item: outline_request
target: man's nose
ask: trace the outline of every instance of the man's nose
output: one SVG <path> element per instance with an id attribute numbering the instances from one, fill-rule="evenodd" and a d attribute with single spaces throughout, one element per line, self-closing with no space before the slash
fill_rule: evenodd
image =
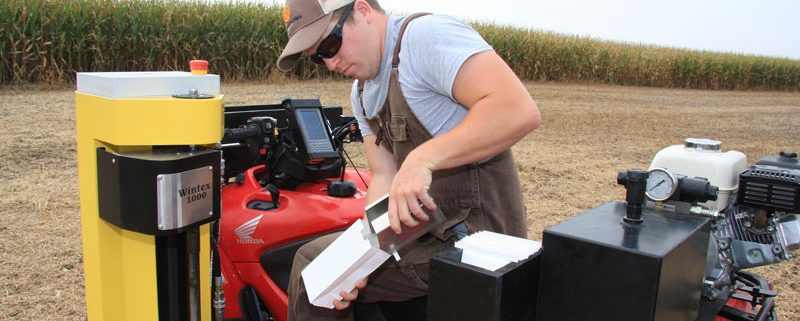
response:
<path id="1" fill-rule="evenodd" d="M 335 56 L 331 58 L 323 58 L 323 60 L 328 70 L 333 72 L 336 71 L 336 68 L 339 62 L 339 59 Z"/>

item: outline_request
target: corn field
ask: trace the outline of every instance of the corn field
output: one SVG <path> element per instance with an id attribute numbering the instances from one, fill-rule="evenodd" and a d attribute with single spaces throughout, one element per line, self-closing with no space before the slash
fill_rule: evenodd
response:
<path id="1" fill-rule="evenodd" d="M 127 71 L 186 70 L 190 59 L 205 59 L 210 61 L 210 72 L 220 74 L 224 80 L 264 80 L 279 72 L 275 65 L 286 38 L 280 16 L 281 7 L 247 2 L 213 3 L 168 0 L 3 0 L 0 4 L 0 84 L 19 83 L 38 83 L 61 84 L 74 82 L 76 72 L 93 71 Z M 507 62 L 520 78 L 531 80 L 681 88 L 747 90 L 773 90 L 800 91 L 800 61 L 796 60 L 724 53 L 704 52 L 634 44 L 618 43 L 496 25 L 473 23 L 475 27 Z M 303 79 L 334 76 L 303 58 L 293 72 L 293 76 Z"/>
<path id="2" fill-rule="evenodd" d="M 588 82 L 639 86 L 708 89 L 788 90 L 793 91 L 800 90 L 800 61 L 796 60 L 725 53 L 705 52 L 644 45 L 618 43 L 543 32 L 526 31 L 515 28 L 481 24 L 472 24 L 522 78 L 545 81 Z"/>

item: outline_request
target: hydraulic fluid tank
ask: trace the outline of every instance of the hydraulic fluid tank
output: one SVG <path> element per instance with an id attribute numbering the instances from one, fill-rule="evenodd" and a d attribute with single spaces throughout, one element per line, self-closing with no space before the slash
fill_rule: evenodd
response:
<path id="1" fill-rule="evenodd" d="M 704 177 L 713 185 L 719 187 L 719 195 L 717 201 L 710 201 L 702 204 L 709 208 L 715 208 L 720 211 L 725 209 L 730 195 L 738 189 L 738 175 L 747 168 L 746 154 L 733 150 L 725 152 L 721 152 L 721 142 L 702 138 L 686 138 L 684 145 L 674 145 L 663 149 L 656 154 L 651 163 L 649 168 L 665 168 L 675 173 L 691 177 Z"/>
<path id="2" fill-rule="evenodd" d="M 628 210 L 624 202 L 609 202 L 547 229 L 543 233 L 543 251 L 539 277 L 537 321 L 590 321 L 603 320 L 626 321 L 695 321 L 699 307 L 708 246 L 710 222 L 708 218 L 645 208 L 642 212 L 641 223 L 633 224 L 623 220 Z"/>

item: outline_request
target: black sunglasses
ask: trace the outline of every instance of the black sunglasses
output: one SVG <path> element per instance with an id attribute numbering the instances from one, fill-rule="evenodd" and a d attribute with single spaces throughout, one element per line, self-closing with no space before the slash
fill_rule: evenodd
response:
<path id="1" fill-rule="evenodd" d="M 323 59 L 328 59 L 334 57 L 340 49 L 342 44 L 342 30 L 345 22 L 353 8 L 353 4 L 349 4 L 344 10 L 337 23 L 329 35 L 321 41 L 315 53 L 310 56 L 311 61 L 320 65 L 325 65 Z"/>

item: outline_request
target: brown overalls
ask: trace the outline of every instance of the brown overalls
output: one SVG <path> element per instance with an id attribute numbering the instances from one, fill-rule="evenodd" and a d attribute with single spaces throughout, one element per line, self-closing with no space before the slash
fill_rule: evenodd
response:
<path id="1" fill-rule="evenodd" d="M 404 301 L 427 294 L 428 260 L 437 253 L 451 247 L 455 239 L 452 227 L 462 222 L 466 223 L 469 233 L 486 230 L 525 238 L 527 234 L 526 213 L 522 199 L 521 190 L 511 151 L 507 150 L 486 161 L 434 172 L 429 192 L 436 204 L 446 216 L 446 221 L 437 227 L 429 234 L 399 250 L 401 261 L 391 259 L 370 276 L 366 287 L 359 292 L 359 301 L 367 302 L 386 301 Z M 393 153 L 398 168 L 413 149 L 433 137 L 412 112 L 403 95 L 398 78 L 399 53 L 403 35 L 408 22 L 421 15 L 417 14 L 407 17 L 400 30 L 394 52 L 387 100 L 376 117 L 367 120 L 380 145 Z M 289 321 L 338 320 L 352 320 L 352 309 L 338 311 L 315 307 L 309 303 L 305 289 L 299 279 L 300 271 L 329 244 L 338 237 L 338 233 L 317 239 L 302 247 L 295 256 L 289 287 Z"/>

